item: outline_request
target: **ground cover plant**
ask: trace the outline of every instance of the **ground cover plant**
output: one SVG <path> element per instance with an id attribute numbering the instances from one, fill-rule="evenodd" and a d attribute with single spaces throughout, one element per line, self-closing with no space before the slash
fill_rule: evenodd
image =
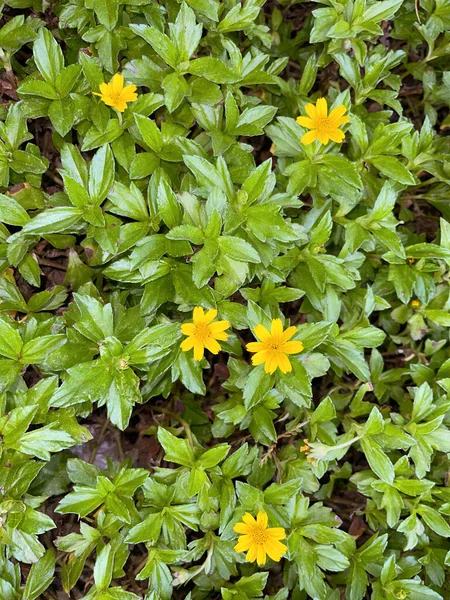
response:
<path id="1" fill-rule="evenodd" d="M 450 0 L 317 0 L 313 2 L 246 0 L 7 0 L 2 3 L 0 47 L 0 600 L 206 600 L 399 600 L 450 600 L 450 295 Z"/>

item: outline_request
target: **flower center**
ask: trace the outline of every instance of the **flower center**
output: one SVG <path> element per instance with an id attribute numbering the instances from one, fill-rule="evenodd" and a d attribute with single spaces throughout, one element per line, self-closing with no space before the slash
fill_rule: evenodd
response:
<path id="1" fill-rule="evenodd" d="M 196 329 L 195 336 L 196 337 L 198 341 L 202 342 L 207 339 L 210 335 L 210 329 L 208 324 L 206 323 L 200 323 L 196 325 Z"/>
<path id="2" fill-rule="evenodd" d="M 281 340 L 275 337 L 272 337 L 268 342 L 268 344 L 267 344 L 270 349 L 271 350 L 275 352 L 282 352 L 282 347 L 283 345 Z"/>
<path id="3" fill-rule="evenodd" d="M 267 531 L 265 529 L 256 526 L 253 530 L 252 533 L 253 543 L 257 544 L 258 545 L 262 545 L 266 543 L 268 539 Z"/>
<path id="4" fill-rule="evenodd" d="M 328 117 L 316 117 L 315 122 L 316 120 L 316 127 L 317 129 L 322 131 L 324 130 L 328 130 L 330 127 L 330 122 Z"/>

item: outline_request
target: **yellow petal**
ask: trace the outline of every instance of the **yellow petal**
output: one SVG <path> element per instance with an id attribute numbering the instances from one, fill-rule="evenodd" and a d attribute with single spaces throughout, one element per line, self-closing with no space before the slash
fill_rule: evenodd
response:
<path id="1" fill-rule="evenodd" d="M 313 130 L 308 132 L 301 138 L 301 142 L 305 145 L 309 145 L 315 141 L 316 141 L 317 137 L 317 130 Z"/>
<path id="2" fill-rule="evenodd" d="M 256 560 L 257 554 L 257 548 L 256 544 L 253 544 L 250 548 L 246 556 L 246 560 L 249 562 L 253 562 Z"/>
<path id="3" fill-rule="evenodd" d="M 289 326 L 283 333 L 282 338 L 282 342 L 284 343 L 288 341 L 295 333 L 297 328 L 294 326 Z"/>
<path id="4" fill-rule="evenodd" d="M 260 565 L 264 565 L 266 561 L 266 552 L 263 545 L 258 545 L 257 548 L 257 564 Z"/>
<path id="5" fill-rule="evenodd" d="M 289 359 L 286 354 L 282 353 L 280 353 L 278 357 L 278 366 L 282 372 L 283 373 L 285 374 L 292 371 L 292 366 Z"/>
<path id="6" fill-rule="evenodd" d="M 265 549 L 270 558 L 278 563 L 281 559 L 283 554 L 287 551 L 287 547 L 280 542 L 276 541 L 270 541 L 265 544 Z"/>
<path id="7" fill-rule="evenodd" d="M 210 309 L 206 312 L 205 317 L 205 322 L 209 324 L 212 321 L 216 318 L 217 314 L 217 310 L 215 309 Z"/>
<path id="8" fill-rule="evenodd" d="M 231 327 L 229 321 L 225 320 L 221 320 L 210 324 L 210 331 L 213 333 L 221 332 Z"/>
<path id="9" fill-rule="evenodd" d="M 277 368 L 278 364 L 277 360 L 277 356 L 275 352 L 269 352 L 268 350 L 268 355 L 267 360 L 266 360 L 264 369 L 266 373 L 273 374 Z M 256 354 L 255 357 L 257 356 Z"/>
<path id="10" fill-rule="evenodd" d="M 263 342 L 267 341 L 270 337 L 271 334 L 269 332 L 262 324 L 259 324 L 255 326 L 254 330 L 253 330 L 256 337 Z"/>
<path id="11" fill-rule="evenodd" d="M 119 94 L 120 94 L 123 89 L 124 85 L 124 80 L 123 76 L 119 73 L 118 73 L 113 76 L 113 77 L 110 83 L 111 83 L 114 93 Z"/>
<path id="12" fill-rule="evenodd" d="M 274 336 L 281 336 L 283 332 L 283 325 L 281 319 L 273 319 L 271 325 L 271 335 Z"/>
<path id="13" fill-rule="evenodd" d="M 228 335 L 227 333 L 223 332 L 216 332 L 218 333 L 213 333 L 211 334 L 214 339 L 223 341 L 227 341 L 229 336 Z M 212 327 L 212 325 L 209 326 Z"/>
<path id="14" fill-rule="evenodd" d="M 264 350 L 259 352 L 258 352 L 252 356 L 251 360 L 253 365 L 256 366 L 266 362 L 268 359 L 270 355 L 270 351 L 268 350 Z M 267 372 L 268 372 L 266 368 L 265 370 Z"/>
<path id="15" fill-rule="evenodd" d="M 119 112 L 123 112 L 126 110 L 127 106 L 126 102 L 125 102 L 121 100 L 116 100 L 112 106 L 118 110 Z"/>
<path id="16" fill-rule="evenodd" d="M 105 95 L 110 95 L 111 91 L 110 89 L 110 85 L 106 83 L 101 83 L 99 86 L 100 92 Z"/>
<path id="17" fill-rule="evenodd" d="M 297 341 L 295 340 L 293 341 L 289 341 L 284 344 L 282 348 L 282 351 L 287 354 L 294 354 L 302 352 L 304 348 L 304 347 L 301 341 Z"/>
<path id="18" fill-rule="evenodd" d="M 251 342 L 246 345 L 247 350 L 250 352 L 258 352 L 262 351 L 266 349 L 266 345 L 262 342 Z"/>
<path id="19" fill-rule="evenodd" d="M 198 361 L 199 361 L 203 358 L 204 354 L 204 346 L 201 342 L 195 341 L 194 346 L 194 359 Z"/>
<path id="20" fill-rule="evenodd" d="M 194 346 L 195 342 L 195 338 L 191 337 L 186 338 L 182 343 L 181 341 L 180 348 L 185 352 L 191 350 Z"/>
<path id="21" fill-rule="evenodd" d="M 268 522 L 268 517 L 266 513 L 262 511 L 259 511 L 257 515 L 257 519 L 256 520 L 259 526 L 265 528 L 267 528 Z"/>
<path id="22" fill-rule="evenodd" d="M 304 108 L 309 117 L 314 120 L 316 117 L 316 108 L 313 104 L 309 103 L 307 104 L 306 104 Z"/>
<path id="23" fill-rule="evenodd" d="M 220 353 L 221 347 L 219 344 L 214 338 L 210 337 L 204 340 L 204 345 L 208 350 L 214 354 L 218 354 L 219 351 Z"/>
<path id="24" fill-rule="evenodd" d="M 243 516 L 242 519 L 244 523 L 248 525 L 255 526 L 256 524 L 256 522 L 254 518 L 250 513 L 246 512 Z"/>
<path id="25" fill-rule="evenodd" d="M 327 102 L 325 98 L 319 98 L 316 103 L 316 112 L 317 118 L 326 117 L 328 112 L 327 106 Z"/>
<path id="26" fill-rule="evenodd" d="M 114 99 L 109 96 L 102 96 L 102 101 L 108 106 L 115 106 L 116 102 Z"/>
<path id="27" fill-rule="evenodd" d="M 252 544 L 252 536 L 250 535 L 244 535 L 239 538 L 237 543 L 234 549 L 237 552 L 247 552 Z"/>
<path id="28" fill-rule="evenodd" d="M 184 335 L 191 335 L 195 334 L 196 330 L 196 326 L 192 323 L 183 323 L 181 326 L 181 330 Z"/>
<path id="29" fill-rule="evenodd" d="M 233 530 L 237 533 L 242 534 L 248 534 L 251 530 L 251 526 L 247 524 L 240 522 L 238 523 L 237 523 L 233 526 Z M 282 539 L 284 538 L 279 538 Z"/>
<path id="30" fill-rule="evenodd" d="M 341 143 L 344 139 L 345 138 L 345 134 L 342 130 L 338 129 L 334 129 L 334 130 L 329 131 L 329 136 L 332 141 L 337 143 Z"/>
<path id="31" fill-rule="evenodd" d="M 197 323 L 198 322 L 203 322 L 205 317 L 203 308 L 201 307 L 195 307 L 193 311 L 193 320 L 196 325 Z"/>
<path id="32" fill-rule="evenodd" d="M 317 137 L 320 143 L 325 145 L 328 144 L 329 140 L 329 134 L 319 130 L 317 132 Z"/>
<path id="33" fill-rule="evenodd" d="M 268 528 L 267 533 L 272 539 L 277 540 L 285 539 L 286 537 L 285 529 L 281 527 L 276 527 L 272 528 Z"/>
<path id="34" fill-rule="evenodd" d="M 297 117 L 296 121 L 300 126 L 305 127 L 310 129 L 314 129 L 315 127 L 315 123 L 311 118 L 303 116 L 298 116 L 300 117 Z"/>
<path id="35" fill-rule="evenodd" d="M 347 110 L 345 106 L 344 105 L 340 105 L 332 110 L 329 115 L 330 122 L 340 118 L 344 115 Z"/>
<path id="36" fill-rule="evenodd" d="M 351 119 L 347 116 L 344 116 L 332 122 L 334 128 L 335 126 L 336 128 L 341 126 L 344 124 L 348 123 L 350 120 Z"/>
<path id="37" fill-rule="evenodd" d="M 122 95 L 126 94 L 127 95 L 133 95 L 137 92 L 136 91 L 137 88 L 135 84 L 131 84 L 126 86 L 125 86 L 122 91 Z"/>

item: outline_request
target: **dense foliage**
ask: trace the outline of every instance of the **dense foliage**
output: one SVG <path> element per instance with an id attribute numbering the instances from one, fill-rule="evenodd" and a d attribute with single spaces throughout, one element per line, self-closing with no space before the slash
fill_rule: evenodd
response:
<path id="1" fill-rule="evenodd" d="M 0 32 L 0 222 L 0 600 L 134 600 L 204 599 L 265 600 L 444 600 L 450 598 L 450 342 L 450 136 L 450 0 L 330 0 L 302 1 L 224 0 L 5 0 Z M 287 548 L 280 561 L 247 562 L 236 534 L 256 526 L 235 524 L 259 512 Z M 327 144 L 316 141 L 305 113 L 321 98 L 347 116 Z M 290 331 L 289 362 L 269 363 L 264 338 L 277 318 Z M 189 338 L 204 312 L 216 319 L 214 339 L 198 349 Z"/>

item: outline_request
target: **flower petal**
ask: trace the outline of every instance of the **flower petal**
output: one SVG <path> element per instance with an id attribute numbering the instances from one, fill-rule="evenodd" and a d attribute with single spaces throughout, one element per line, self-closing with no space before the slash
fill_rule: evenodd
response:
<path id="1" fill-rule="evenodd" d="M 239 538 L 237 543 L 233 549 L 237 552 L 244 552 L 248 551 L 252 544 L 253 540 L 252 536 L 250 535 L 244 535 Z"/>
<path id="2" fill-rule="evenodd" d="M 214 339 L 223 341 L 227 341 L 229 336 L 228 335 L 226 332 L 218 332 L 216 333 L 212 333 L 211 335 Z M 210 329 L 211 327 L 213 325 L 210 325 Z"/>
<path id="3" fill-rule="evenodd" d="M 266 562 L 266 553 L 264 545 L 258 545 L 257 548 L 257 564 L 260 565 L 264 565 Z"/>
<path id="4" fill-rule="evenodd" d="M 303 116 L 298 116 L 300 117 L 297 117 L 296 121 L 300 126 L 305 127 L 310 129 L 314 129 L 316 125 L 315 124 L 315 123 L 311 118 Z"/>
<path id="5" fill-rule="evenodd" d="M 240 522 L 238 523 L 237 523 L 233 526 L 233 530 L 237 533 L 242 534 L 248 534 L 251 530 L 251 526 L 247 524 Z M 282 539 L 284 538 L 279 538 Z"/>
<path id="6" fill-rule="evenodd" d="M 262 511 L 259 511 L 256 519 L 258 525 L 263 528 L 267 528 L 268 522 L 268 517 L 266 513 Z"/>
<path id="7" fill-rule="evenodd" d="M 204 355 L 204 345 L 196 340 L 194 344 L 194 359 L 198 361 L 202 360 L 202 359 Z"/>
<path id="8" fill-rule="evenodd" d="M 326 132 L 318 130 L 317 133 L 317 137 L 320 143 L 325 145 L 328 144 L 329 140 L 329 137 L 328 132 Z"/>
<path id="9" fill-rule="evenodd" d="M 127 107 L 127 103 L 126 102 L 119 99 L 120 100 L 116 100 L 112 106 L 114 106 L 114 108 L 120 112 L 124 112 L 125 111 Z"/>
<path id="10" fill-rule="evenodd" d="M 295 333 L 297 328 L 294 326 L 290 326 L 283 332 L 282 337 L 282 342 L 284 343 L 288 341 Z"/>
<path id="11" fill-rule="evenodd" d="M 228 320 L 220 320 L 222 321 L 217 321 L 213 323 L 210 323 L 210 330 L 214 335 L 214 333 L 221 332 L 229 328 L 230 328 L 230 324 Z"/>
<path id="12" fill-rule="evenodd" d="M 307 103 L 304 108 L 307 114 L 310 118 L 314 120 L 316 117 L 316 107 L 311 103 Z"/>
<path id="13" fill-rule="evenodd" d="M 269 332 L 262 324 L 259 324 L 254 327 L 254 333 L 257 338 L 263 342 L 267 341 L 270 337 L 271 334 Z"/>
<path id="14" fill-rule="evenodd" d="M 329 131 L 329 136 L 332 141 L 337 143 L 341 143 L 344 139 L 345 138 L 345 134 L 342 130 L 338 129 L 334 129 Z"/>
<path id="15" fill-rule="evenodd" d="M 124 80 L 123 76 L 119 73 L 116 73 L 113 77 L 110 83 L 112 87 L 112 89 L 115 94 L 119 94 L 122 92 L 124 85 Z"/>
<path id="16" fill-rule="evenodd" d="M 250 548 L 246 556 L 246 560 L 249 562 L 253 562 L 256 560 L 257 554 L 257 545 L 255 544 L 253 544 Z"/>
<path id="17" fill-rule="evenodd" d="M 184 352 L 191 350 L 194 346 L 195 342 L 195 338 L 193 337 L 189 337 L 187 338 L 181 342 L 180 347 Z"/>
<path id="18" fill-rule="evenodd" d="M 292 366 L 289 359 L 287 355 L 283 353 L 279 353 L 277 361 L 278 366 L 282 372 L 283 373 L 285 374 L 292 371 Z"/>
<path id="19" fill-rule="evenodd" d="M 243 515 L 242 520 L 243 522 L 248 525 L 254 526 L 256 525 L 256 521 L 252 515 L 249 513 L 247 512 Z"/>
<path id="20" fill-rule="evenodd" d="M 214 339 L 214 338 L 210 337 L 204 340 L 204 345 L 208 350 L 214 354 L 218 354 L 220 352 L 221 348 L 220 344 Z"/>
<path id="21" fill-rule="evenodd" d="M 269 350 L 262 350 L 253 355 L 251 359 L 253 365 L 256 366 L 266 362 L 269 358 L 271 351 Z M 268 372 L 266 369 L 264 371 Z"/>
<path id="22" fill-rule="evenodd" d="M 196 325 L 197 323 L 198 322 L 203 322 L 205 317 L 204 311 L 202 307 L 195 307 L 193 311 L 193 320 Z"/>
<path id="23" fill-rule="evenodd" d="M 316 103 L 316 112 L 317 118 L 321 118 L 327 117 L 328 110 L 327 106 L 327 102 L 325 98 L 319 98 Z"/>
<path id="24" fill-rule="evenodd" d="M 341 126 L 344 124 L 348 123 L 350 120 L 351 119 L 347 116 L 344 116 L 332 122 L 334 128 L 335 126 L 336 128 Z"/>
<path id="25" fill-rule="evenodd" d="M 191 335 L 195 334 L 196 330 L 196 326 L 192 323 L 183 323 L 181 326 L 181 330 L 184 335 Z"/>
<path id="26" fill-rule="evenodd" d="M 283 324 L 281 320 L 282 319 L 273 319 L 271 325 L 271 335 L 274 336 L 282 336 L 283 332 Z"/>
<path id="27" fill-rule="evenodd" d="M 266 344 L 262 342 L 251 342 L 246 345 L 247 350 L 251 352 L 257 352 L 264 351 L 266 348 Z"/>
<path id="28" fill-rule="evenodd" d="M 305 145 L 309 145 L 315 141 L 316 141 L 318 132 L 315 128 L 314 130 L 308 132 L 301 138 L 301 142 Z"/>
<path id="29" fill-rule="evenodd" d="M 265 367 L 264 369 L 266 373 L 273 374 L 277 368 L 278 364 L 277 358 L 277 354 L 276 353 L 272 351 L 268 351 L 268 356 L 265 363 Z"/>
<path id="30" fill-rule="evenodd" d="M 286 537 L 285 529 L 281 527 L 276 527 L 272 528 L 267 528 L 267 533 L 272 539 L 277 540 L 285 539 Z"/>
<path id="31" fill-rule="evenodd" d="M 287 547 L 279 541 L 271 541 L 265 543 L 265 549 L 270 558 L 278 563 L 281 559 L 283 554 L 287 551 Z"/>
<path id="32" fill-rule="evenodd" d="M 303 351 L 304 347 L 301 341 L 293 340 L 295 341 L 290 341 L 286 342 L 283 346 L 282 351 L 283 352 L 287 354 L 295 354 L 299 353 Z"/>
<path id="33" fill-rule="evenodd" d="M 113 87 L 109 84 L 105 83 L 101 83 L 99 86 L 100 91 L 102 94 L 110 96 L 112 91 L 113 90 L 109 89 Z"/>
<path id="34" fill-rule="evenodd" d="M 206 313 L 204 319 L 205 317 L 205 322 L 209 324 L 212 321 L 216 318 L 217 314 L 217 310 L 215 309 L 209 309 Z"/>
<path id="35" fill-rule="evenodd" d="M 332 110 L 329 115 L 329 120 L 332 121 L 336 120 L 340 118 L 344 115 L 347 110 L 345 106 L 343 105 L 339 105 Z"/>

